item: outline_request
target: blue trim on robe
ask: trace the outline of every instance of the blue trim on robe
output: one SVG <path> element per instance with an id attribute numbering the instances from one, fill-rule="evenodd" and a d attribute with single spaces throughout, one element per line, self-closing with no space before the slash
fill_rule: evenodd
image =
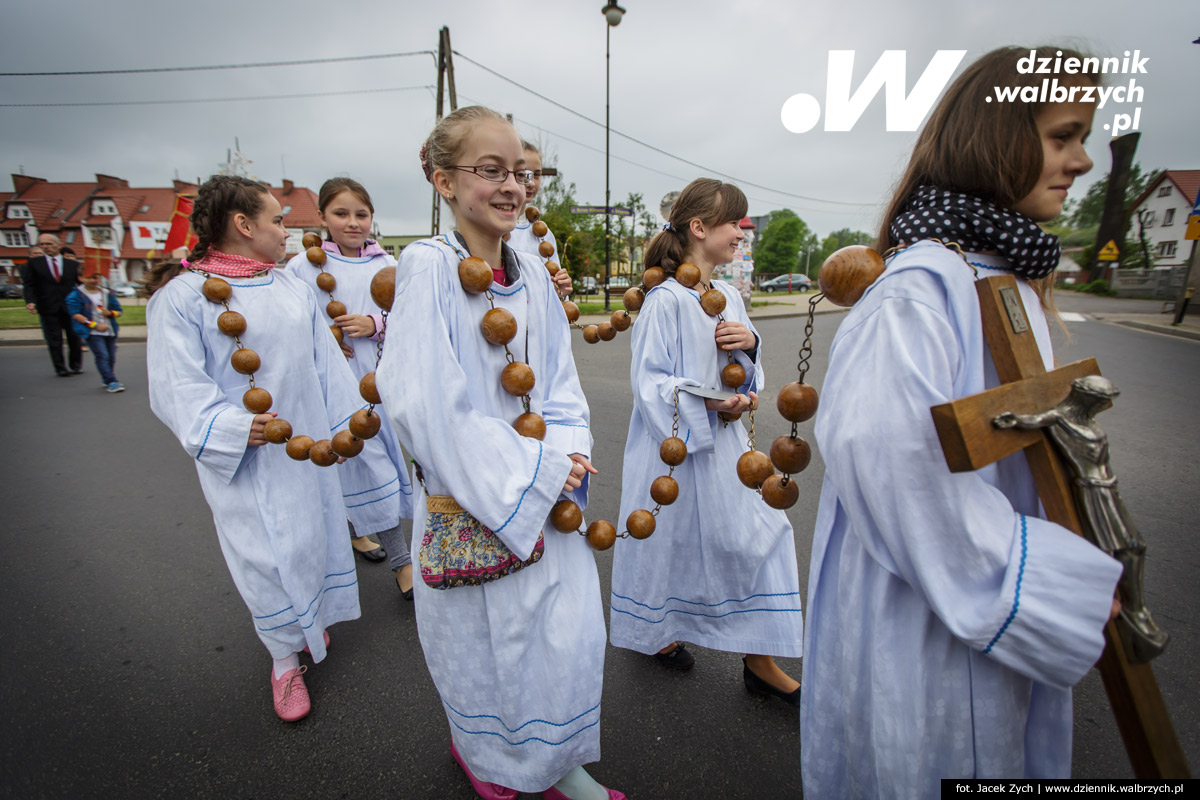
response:
<path id="1" fill-rule="evenodd" d="M 355 573 L 355 579 L 349 583 L 331 586 L 323 586 L 307 607 L 304 612 L 296 616 L 294 620 L 269 628 L 262 628 L 256 624 L 256 629 L 265 632 L 271 631 L 286 627 L 289 625 L 299 623 L 302 618 L 308 616 L 311 612 L 315 615 L 320 609 L 318 601 L 322 599 L 325 593 L 330 590 L 354 586 L 357 582 L 356 570 L 352 569 L 341 573 L 333 573 L 323 576 L 325 580 Z M 294 608 L 292 605 L 268 615 L 254 616 L 253 619 L 258 620 L 269 619 Z M 312 626 L 315 620 L 307 625 L 300 625 L 306 629 Z M 317 610 L 313 611 L 314 604 L 318 604 Z"/>
<path id="2" fill-rule="evenodd" d="M 469 715 L 459 711 L 442 698 L 443 705 L 455 714 L 466 719 L 495 719 L 508 733 L 516 733 L 531 724 L 540 723 L 560 728 L 568 726 L 586 716 L 598 711 L 600 707 L 599 702 L 591 708 L 579 714 L 575 717 L 563 723 L 557 723 L 541 719 L 533 719 L 521 724 L 516 728 L 509 728 L 499 716 L 489 714 Z M 480 730 L 474 731 L 465 729 L 454 720 L 449 720 L 457 729 L 466 734 L 495 736 L 514 746 L 522 745 L 534 740 L 550 746 L 560 746 L 581 733 L 597 725 L 601 721 L 597 718 L 594 722 L 582 727 L 563 739 L 556 742 L 552 742 L 540 737 L 532 736 L 516 742 L 509 740 L 507 736 L 495 731 Z"/>
<path id="3" fill-rule="evenodd" d="M 540 471 L 540 465 L 543 453 L 543 447 L 540 441 L 538 443 L 539 449 L 538 460 L 535 469 L 535 473 L 530 483 L 522 493 L 517 505 L 513 512 L 503 524 L 493 532 L 497 534 L 504 529 L 507 525 L 516 515 L 528 491 L 536 483 L 537 477 Z"/>
<path id="4" fill-rule="evenodd" d="M 1007 629 L 1018 613 L 1020 593 L 1027 553 L 1027 519 L 1025 515 L 1021 515 L 1021 556 L 1015 590 L 1013 605 L 1009 615 L 997 633 L 989 643 L 983 652 L 988 655 Z"/>
<path id="5" fill-rule="evenodd" d="M 650 619 L 610 604 L 610 611 L 627 615 L 651 624 L 659 624 L 665 621 L 668 614 L 675 613 L 710 618 L 721 618 L 737 614 L 760 612 L 768 612 L 801 613 L 800 607 L 784 608 L 754 608 L 738 609 L 719 614 L 712 614 L 675 608 L 667 609 L 660 620 Z M 667 602 L 674 601 L 711 608 L 721 606 L 727 603 L 743 603 L 756 598 L 789 597 L 799 597 L 800 592 L 790 592 L 786 593 L 759 593 L 740 599 L 733 598 L 715 603 L 707 603 L 674 597 L 667 598 Z M 654 607 L 613 591 L 612 596 L 632 603 L 652 611 L 660 611 L 666 608 L 666 603 L 662 606 Z"/>
<path id="6" fill-rule="evenodd" d="M 200 449 L 195 458 L 198 462 L 199 461 L 207 444 L 207 442 L 211 434 L 212 428 L 216 420 L 229 407 L 226 407 L 217 412 L 211 419 L 203 442 Z"/>

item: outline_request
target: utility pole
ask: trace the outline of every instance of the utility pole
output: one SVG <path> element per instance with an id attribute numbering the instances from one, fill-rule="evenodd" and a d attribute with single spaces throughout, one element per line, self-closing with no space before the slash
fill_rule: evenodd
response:
<path id="1" fill-rule="evenodd" d="M 457 100 L 452 59 L 449 28 L 443 25 L 439 33 L 439 44 L 437 60 L 438 71 L 435 124 L 440 123 L 444 115 L 444 92 L 448 87 L 451 113 L 457 109 Z M 440 231 L 441 196 L 434 187 L 432 193 L 431 236 L 436 236 Z"/>
<path id="2" fill-rule="evenodd" d="M 1124 241 L 1124 201 L 1129 175 L 1140 134 L 1138 131 L 1113 139 L 1110 144 L 1110 150 L 1112 154 L 1112 165 L 1109 175 L 1106 197 L 1095 244 L 1089 282 L 1105 278 L 1106 265 L 1098 259 L 1101 250 L 1110 241 L 1115 242 L 1118 248 L 1122 246 Z M 1113 267 L 1119 266 L 1122 253 Z"/>

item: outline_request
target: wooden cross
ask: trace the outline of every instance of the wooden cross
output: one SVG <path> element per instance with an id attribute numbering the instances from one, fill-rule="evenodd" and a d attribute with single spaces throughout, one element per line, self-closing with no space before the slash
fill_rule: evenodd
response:
<path id="1" fill-rule="evenodd" d="M 930 409 L 951 472 L 973 471 L 1023 449 L 1048 519 L 1083 536 L 1067 470 L 1044 430 L 997 429 L 991 421 L 1001 413 L 1034 414 L 1048 410 L 1066 399 L 1076 378 L 1100 374 L 1095 358 L 1088 358 L 1047 373 L 1012 275 L 977 280 L 984 331 L 1001 384 L 996 388 Z M 1097 663 L 1136 777 L 1144 779 L 1191 777 L 1150 664 L 1130 664 L 1114 621 L 1109 621 L 1104 630 L 1106 646 Z"/>

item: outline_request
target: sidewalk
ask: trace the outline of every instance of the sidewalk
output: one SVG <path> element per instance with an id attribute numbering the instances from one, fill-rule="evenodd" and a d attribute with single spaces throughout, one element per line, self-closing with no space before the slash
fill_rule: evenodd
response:
<path id="1" fill-rule="evenodd" d="M 1171 325 L 1173 314 L 1147 313 L 1098 312 L 1081 314 L 1085 319 L 1121 325 L 1137 329 L 1200 341 L 1200 314 L 1191 314 L 1178 326 Z M 795 293 L 753 297 L 754 302 L 767 302 L 771 304 L 750 309 L 750 316 L 753 320 L 804 316 L 808 313 L 809 301 L 813 294 Z M 40 328 L 0 329 L 0 346 L 44 346 Z M 146 327 L 122 325 L 119 338 L 122 343 L 146 342 Z M 823 298 L 818 304 L 815 312 L 819 315 L 847 311 Z M 597 324 L 610 320 L 610 314 L 593 314 L 579 317 L 579 325 Z M 622 308 L 620 295 L 613 295 L 610 304 L 615 311 Z M 592 295 L 587 300 L 594 302 Z"/>

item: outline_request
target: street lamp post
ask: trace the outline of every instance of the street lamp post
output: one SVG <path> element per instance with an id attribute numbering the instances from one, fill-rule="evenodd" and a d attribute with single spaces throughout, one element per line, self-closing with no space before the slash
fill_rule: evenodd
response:
<path id="1" fill-rule="evenodd" d="M 609 101 L 610 71 L 609 67 L 610 57 L 610 50 L 609 46 L 611 29 L 620 23 L 625 11 L 615 0 L 610 0 L 601 10 L 606 20 L 606 122 L 605 202 L 605 312 L 611 311 L 609 282 L 611 277 L 610 256 L 611 204 L 609 177 L 610 168 L 609 149 L 610 118 Z"/>

